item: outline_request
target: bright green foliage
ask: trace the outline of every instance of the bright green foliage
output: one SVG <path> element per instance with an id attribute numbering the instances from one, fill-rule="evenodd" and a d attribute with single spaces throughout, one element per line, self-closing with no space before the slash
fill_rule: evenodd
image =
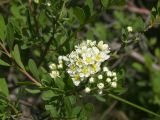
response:
<path id="1" fill-rule="evenodd" d="M 7 84 L 5 79 L 4 78 L 0 78 L 0 84 L 1 82 L 0 87 L 0 92 L 6 96 L 7 97 L 9 97 L 9 93 Z"/>
<path id="2" fill-rule="evenodd" d="M 30 70 L 34 76 L 35 78 L 39 80 L 39 74 L 38 69 L 35 62 L 31 59 L 29 59 L 28 65 Z"/>

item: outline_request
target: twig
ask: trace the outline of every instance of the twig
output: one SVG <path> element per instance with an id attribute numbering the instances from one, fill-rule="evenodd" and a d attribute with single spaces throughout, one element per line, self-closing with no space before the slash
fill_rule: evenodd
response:
<path id="1" fill-rule="evenodd" d="M 145 62 L 145 61 L 144 57 L 140 54 L 134 51 L 132 53 L 131 51 L 131 55 L 130 53 L 131 57 L 132 57 L 140 62 L 144 64 Z M 153 63 L 152 66 L 155 70 L 160 70 L 160 66 L 157 64 Z"/>
<path id="2" fill-rule="evenodd" d="M 114 110 L 113 112 L 113 116 L 117 115 L 116 116 L 116 118 L 122 120 L 129 120 L 129 119 L 126 114 L 122 111 L 118 110 Z"/>
<path id="3" fill-rule="evenodd" d="M 132 52 L 127 55 L 129 55 L 133 58 L 142 63 L 143 64 L 145 64 L 145 60 L 143 56 L 144 55 L 142 55 L 139 53 L 135 51 L 132 51 Z M 121 48 L 121 44 L 119 43 L 114 43 L 114 45 L 111 45 L 111 47 L 113 50 L 119 50 Z M 152 65 L 153 69 L 158 70 L 160 70 L 160 65 L 153 63 Z M 117 64 L 116 62 L 115 64 Z M 113 47 L 114 48 L 112 48 L 112 47 Z"/>
<path id="4" fill-rule="evenodd" d="M 106 115 L 107 115 L 111 112 L 118 102 L 116 101 L 114 101 L 110 106 L 103 114 L 100 119 L 100 120 L 104 120 Z"/>
<path id="5" fill-rule="evenodd" d="M 149 15 L 150 13 L 151 12 L 147 9 L 145 8 L 139 8 L 134 5 L 133 2 L 129 1 L 127 7 L 128 10 L 132 12 L 136 12 L 135 13 Z"/>
<path id="6" fill-rule="evenodd" d="M 11 58 L 11 56 L 9 52 L 8 51 L 0 41 L 0 46 L 4 51 L 6 55 L 10 58 Z"/>
<path id="7" fill-rule="evenodd" d="M 54 37 L 54 35 L 52 35 L 52 36 L 47 43 L 44 51 L 42 54 L 38 63 L 37 66 L 40 66 L 43 60 L 47 54 L 48 51 L 52 42 L 52 40 L 56 39 Z"/>
<path id="8" fill-rule="evenodd" d="M 32 6 L 32 0 L 28 0 L 30 10 L 32 14 L 33 18 L 35 24 L 36 32 L 38 35 L 39 36 L 40 35 L 39 30 L 39 26 L 38 21 L 36 17 L 36 11 Z"/>
<path id="9" fill-rule="evenodd" d="M 36 84 L 34 85 L 41 86 L 41 84 L 36 80 L 26 71 L 17 64 L 14 59 L 10 54 L 8 51 L 0 41 L 0 46 L 4 51 L 9 58 L 13 61 L 22 73 L 30 80 L 34 83 Z"/>
<path id="10" fill-rule="evenodd" d="M 28 78 L 34 83 L 38 86 L 41 86 L 41 84 L 36 80 L 27 72 L 21 68 L 18 69 Z"/>

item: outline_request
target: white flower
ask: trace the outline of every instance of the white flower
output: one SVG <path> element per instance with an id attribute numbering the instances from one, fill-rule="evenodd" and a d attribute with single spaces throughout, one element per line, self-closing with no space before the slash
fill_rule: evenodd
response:
<path id="1" fill-rule="evenodd" d="M 59 71 L 55 71 L 57 70 L 53 71 L 50 73 L 50 76 L 53 78 L 59 77 Z"/>
<path id="2" fill-rule="evenodd" d="M 114 77 L 113 80 L 116 81 L 117 81 L 117 77 Z"/>
<path id="3" fill-rule="evenodd" d="M 112 76 L 116 76 L 116 72 L 112 72 Z"/>
<path id="4" fill-rule="evenodd" d="M 87 40 L 87 44 L 91 46 L 91 47 L 96 45 L 96 41 Z"/>
<path id="5" fill-rule="evenodd" d="M 104 84 L 102 83 L 98 83 L 97 86 L 99 89 L 103 89 L 104 88 Z"/>
<path id="6" fill-rule="evenodd" d="M 93 52 L 95 55 L 99 54 L 100 51 L 99 50 L 97 47 L 93 47 L 91 48 Z"/>
<path id="7" fill-rule="evenodd" d="M 57 67 L 58 69 L 62 69 L 63 68 L 63 64 L 59 64 Z"/>
<path id="8" fill-rule="evenodd" d="M 86 66 L 84 67 L 80 70 L 80 75 L 83 77 L 89 77 L 90 73 L 90 71 L 89 67 Z"/>
<path id="9" fill-rule="evenodd" d="M 61 60 L 58 61 L 59 64 L 63 64 L 63 61 Z"/>
<path id="10" fill-rule="evenodd" d="M 59 61 L 63 60 L 63 56 L 59 56 L 58 58 L 58 62 Z"/>
<path id="11" fill-rule="evenodd" d="M 110 83 L 111 82 L 111 78 L 107 78 L 106 81 L 106 82 Z"/>
<path id="12" fill-rule="evenodd" d="M 90 64 L 94 64 L 94 60 L 91 56 L 87 55 L 89 56 L 86 56 L 83 58 L 84 62 L 86 65 Z"/>
<path id="13" fill-rule="evenodd" d="M 73 80 L 73 82 L 75 86 L 79 86 L 80 82 L 81 81 L 77 81 Z"/>
<path id="14" fill-rule="evenodd" d="M 97 64 L 93 64 L 91 67 L 92 69 L 91 73 L 93 74 L 99 71 L 100 71 L 100 64 L 98 62 Z"/>
<path id="15" fill-rule="evenodd" d="M 51 3 L 49 2 L 47 2 L 47 6 L 51 6 Z"/>
<path id="16" fill-rule="evenodd" d="M 63 56 L 63 60 L 65 61 L 69 61 L 69 59 L 65 56 Z"/>
<path id="17" fill-rule="evenodd" d="M 133 30 L 134 29 L 130 26 L 127 27 L 128 32 L 132 32 Z"/>
<path id="18" fill-rule="evenodd" d="M 103 71 L 106 72 L 110 71 L 109 70 L 107 67 L 103 67 Z"/>
<path id="19" fill-rule="evenodd" d="M 98 47 L 100 50 L 103 46 L 103 41 L 99 41 L 98 43 Z"/>
<path id="20" fill-rule="evenodd" d="M 107 76 L 111 77 L 112 76 L 112 72 L 110 71 L 108 71 L 107 74 Z"/>
<path id="21" fill-rule="evenodd" d="M 56 64 L 53 63 L 49 65 L 49 68 L 53 70 L 55 70 L 57 68 Z"/>
<path id="22" fill-rule="evenodd" d="M 98 75 L 98 79 L 103 79 L 103 76 L 102 75 Z"/>
<path id="23" fill-rule="evenodd" d="M 111 87 L 116 88 L 117 87 L 117 83 L 116 82 L 112 82 L 111 85 Z"/>
<path id="24" fill-rule="evenodd" d="M 109 48 L 107 44 L 103 44 L 103 41 L 100 41 L 98 44 L 98 48 L 102 50 L 110 49 Z"/>
<path id="25" fill-rule="evenodd" d="M 94 78 L 92 77 L 90 78 L 89 79 L 89 83 L 94 83 Z"/>
<path id="26" fill-rule="evenodd" d="M 112 75 L 115 76 L 117 75 L 116 72 L 112 72 Z"/>
<path id="27" fill-rule="evenodd" d="M 103 93 L 103 91 L 101 90 L 97 93 L 100 95 L 104 94 Z"/>
<path id="28" fill-rule="evenodd" d="M 90 93 L 91 89 L 88 87 L 86 87 L 85 90 L 86 93 Z"/>

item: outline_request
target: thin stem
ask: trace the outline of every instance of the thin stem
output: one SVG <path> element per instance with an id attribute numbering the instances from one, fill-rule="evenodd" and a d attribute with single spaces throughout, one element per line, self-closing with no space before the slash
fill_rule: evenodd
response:
<path id="1" fill-rule="evenodd" d="M 41 85 L 38 81 L 37 83 L 37 80 L 36 80 L 27 72 L 21 68 L 19 70 L 28 78 L 34 83 L 38 86 L 42 86 Z"/>
<path id="2" fill-rule="evenodd" d="M 32 5 L 32 1 L 30 0 L 28 0 L 30 10 L 33 17 L 34 22 L 35 26 L 35 30 L 38 35 L 38 38 L 40 36 L 39 31 L 39 25 L 36 15 L 36 9 L 34 9 L 34 7 Z"/>
<path id="3" fill-rule="evenodd" d="M 53 31 L 52 35 L 49 39 L 45 47 L 44 52 L 43 50 L 41 57 L 40 55 L 40 59 L 37 65 L 39 67 L 43 61 L 44 57 L 45 58 L 50 47 L 50 44 L 51 46 L 53 39 L 55 42 L 56 38 L 55 40 L 56 27 L 57 23 L 57 18 L 55 19 L 56 18 L 52 19 Z"/>
<path id="4" fill-rule="evenodd" d="M 41 86 L 41 84 L 36 80 L 27 72 L 17 64 L 8 51 L 0 41 L 0 46 L 8 57 L 14 62 L 22 73 L 28 78 L 30 79 L 28 80 L 30 80 L 38 86 Z"/>
<path id="5" fill-rule="evenodd" d="M 112 94 L 109 94 L 107 95 L 115 99 L 127 104 L 138 109 L 153 115 L 160 118 L 160 114 L 158 114 L 149 110 L 145 108 L 135 104 L 120 97 Z"/>
<path id="6" fill-rule="evenodd" d="M 3 43 L 0 42 L 0 46 L 4 51 L 6 55 L 10 58 L 11 58 L 11 56 L 7 49 L 4 47 Z"/>
<path id="7" fill-rule="evenodd" d="M 49 39 L 49 40 L 46 45 L 44 52 L 43 52 L 37 65 L 38 66 L 40 66 L 43 60 L 47 54 L 48 51 L 52 42 L 52 40 L 55 40 L 54 35 Z"/>
<path id="8" fill-rule="evenodd" d="M 102 115 L 100 118 L 100 120 L 104 120 L 107 115 L 111 112 L 116 105 L 117 103 L 117 101 L 114 101 L 110 106 Z"/>

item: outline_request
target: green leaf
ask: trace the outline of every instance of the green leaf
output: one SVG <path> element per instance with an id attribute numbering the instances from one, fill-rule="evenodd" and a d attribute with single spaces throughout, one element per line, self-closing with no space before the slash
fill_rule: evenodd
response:
<path id="1" fill-rule="evenodd" d="M 45 109 L 51 113 L 52 117 L 58 117 L 58 113 L 55 107 L 51 105 L 45 105 Z"/>
<path id="2" fill-rule="evenodd" d="M 150 56 L 151 55 L 145 54 L 144 57 L 145 61 L 145 65 L 146 65 L 148 69 L 152 69 L 152 60 Z"/>
<path id="3" fill-rule="evenodd" d="M 39 15 L 38 18 L 39 23 L 42 27 L 46 27 L 47 21 L 48 21 L 47 18 L 45 11 L 46 10 L 42 10 Z"/>
<path id="4" fill-rule="evenodd" d="M 152 84 L 153 90 L 158 97 L 160 98 L 160 86 L 159 88 L 160 84 L 160 76 L 159 72 L 157 72 L 153 74 L 152 77 Z"/>
<path id="5" fill-rule="evenodd" d="M 37 94 L 41 92 L 40 90 L 36 89 L 30 89 L 26 88 L 25 90 L 29 93 L 33 94 Z"/>
<path id="6" fill-rule="evenodd" d="M 92 15 L 93 11 L 93 0 L 86 0 L 85 3 L 88 7 L 89 5 L 90 12 Z"/>
<path id="7" fill-rule="evenodd" d="M 109 6 L 109 0 L 101 0 L 101 3 L 105 9 L 106 8 Z"/>
<path id="8" fill-rule="evenodd" d="M 109 5 L 110 6 L 122 6 L 126 5 L 126 0 L 107 0 L 110 2 Z"/>
<path id="9" fill-rule="evenodd" d="M 9 92 L 7 84 L 5 79 L 4 78 L 0 78 L 0 92 L 1 92 L 8 97 L 9 96 Z"/>
<path id="10" fill-rule="evenodd" d="M 34 84 L 31 82 L 17 82 L 16 85 L 23 86 L 32 86 Z"/>
<path id="11" fill-rule="evenodd" d="M 6 39 L 5 38 L 6 27 L 4 19 L 2 15 L 0 15 L 0 39 L 2 40 Z"/>
<path id="12" fill-rule="evenodd" d="M 28 65 L 31 72 L 36 79 L 39 79 L 39 74 L 37 66 L 35 62 L 31 59 L 29 59 Z"/>
<path id="13" fill-rule="evenodd" d="M 8 45 L 10 49 L 12 49 L 14 41 L 14 31 L 13 27 L 11 23 L 10 22 L 7 26 L 7 32 L 6 39 L 7 45 Z"/>
<path id="14" fill-rule="evenodd" d="M 72 105 L 70 100 L 69 97 L 65 97 L 64 100 L 64 104 L 66 112 L 67 117 L 68 116 L 71 116 L 72 114 Z"/>
<path id="15" fill-rule="evenodd" d="M 76 103 L 76 98 L 73 94 L 72 96 L 69 96 L 70 103 L 73 105 Z"/>
<path id="16" fill-rule="evenodd" d="M 98 101 L 99 100 L 101 102 L 106 102 L 106 99 L 103 97 L 99 95 L 94 95 Z"/>
<path id="17" fill-rule="evenodd" d="M 58 78 L 54 79 L 54 81 L 57 87 L 61 89 L 62 90 L 63 90 L 65 85 L 62 79 Z"/>
<path id="18" fill-rule="evenodd" d="M 134 30 L 138 31 L 136 32 L 144 31 L 145 29 L 145 25 L 146 27 L 144 20 L 143 22 L 142 18 L 138 17 L 134 20 L 133 20 L 131 24 L 132 24 Z"/>
<path id="19" fill-rule="evenodd" d="M 124 6 L 126 4 L 126 0 L 101 0 L 101 3 L 104 8 L 107 8 L 111 6 Z"/>
<path id="20" fill-rule="evenodd" d="M 155 49 L 155 54 L 158 59 L 160 60 L 160 49 L 158 48 Z"/>
<path id="21" fill-rule="evenodd" d="M 0 65 L 5 66 L 10 66 L 10 64 L 9 64 L 4 61 L 0 59 Z"/>
<path id="22" fill-rule="evenodd" d="M 113 92 L 120 94 L 124 94 L 127 90 L 126 88 L 118 87 L 119 88 L 113 89 Z"/>
<path id="23" fill-rule="evenodd" d="M 85 16 L 85 20 L 87 23 L 91 15 L 89 6 L 84 6 L 83 11 L 84 9 Z"/>
<path id="24" fill-rule="evenodd" d="M 56 93 L 51 90 L 49 90 L 44 92 L 43 92 L 42 96 L 41 96 L 43 100 L 47 101 L 54 97 L 56 97 L 60 95 Z"/>
<path id="25" fill-rule="evenodd" d="M 79 106 L 77 106 L 73 108 L 72 111 L 72 115 L 73 117 L 79 114 L 81 110 L 81 107 Z"/>
<path id="26" fill-rule="evenodd" d="M 21 18 L 21 14 L 20 11 L 21 13 L 20 7 L 16 4 L 12 4 L 11 8 L 10 9 L 13 16 L 17 18 Z"/>
<path id="27" fill-rule="evenodd" d="M 92 112 L 94 107 L 93 104 L 89 103 L 88 102 L 85 106 L 85 109 L 88 116 L 91 112 Z"/>
<path id="28" fill-rule="evenodd" d="M 18 45 L 15 45 L 14 47 L 14 51 L 13 49 L 12 55 L 18 65 L 23 69 L 25 69 L 23 64 L 22 63 L 21 59 Z"/>
<path id="29" fill-rule="evenodd" d="M 84 106 L 81 111 L 79 116 L 81 120 L 88 120 L 90 118 L 88 118 L 93 109 L 93 105 L 89 103 L 88 103 L 85 105 Z"/>
<path id="30" fill-rule="evenodd" d="M 27 23 L 32 36 L 33 38 L 34 36 L 35 32 L 34 34 L 34 29 L 31 23 L 30 12 L 31 11 L 27 10 Z"/>
<path id="31" fill-rule="evenodd" d="M 79 7 L 75 7 L 73 10 L 74 15 L 75 15 L 80 22 L 80 24 L 84 24 L 85 20 L 85 14 L 82 8 Z"/>
<path id="32" fill-rule="evenodd" d="M 132 65 L 134 68 L 135 69 L 140 72 L 143 72 L 144 68 L 143 70 L 143 67 L 140 63 L 136 62 L 135 61 Z"/>

